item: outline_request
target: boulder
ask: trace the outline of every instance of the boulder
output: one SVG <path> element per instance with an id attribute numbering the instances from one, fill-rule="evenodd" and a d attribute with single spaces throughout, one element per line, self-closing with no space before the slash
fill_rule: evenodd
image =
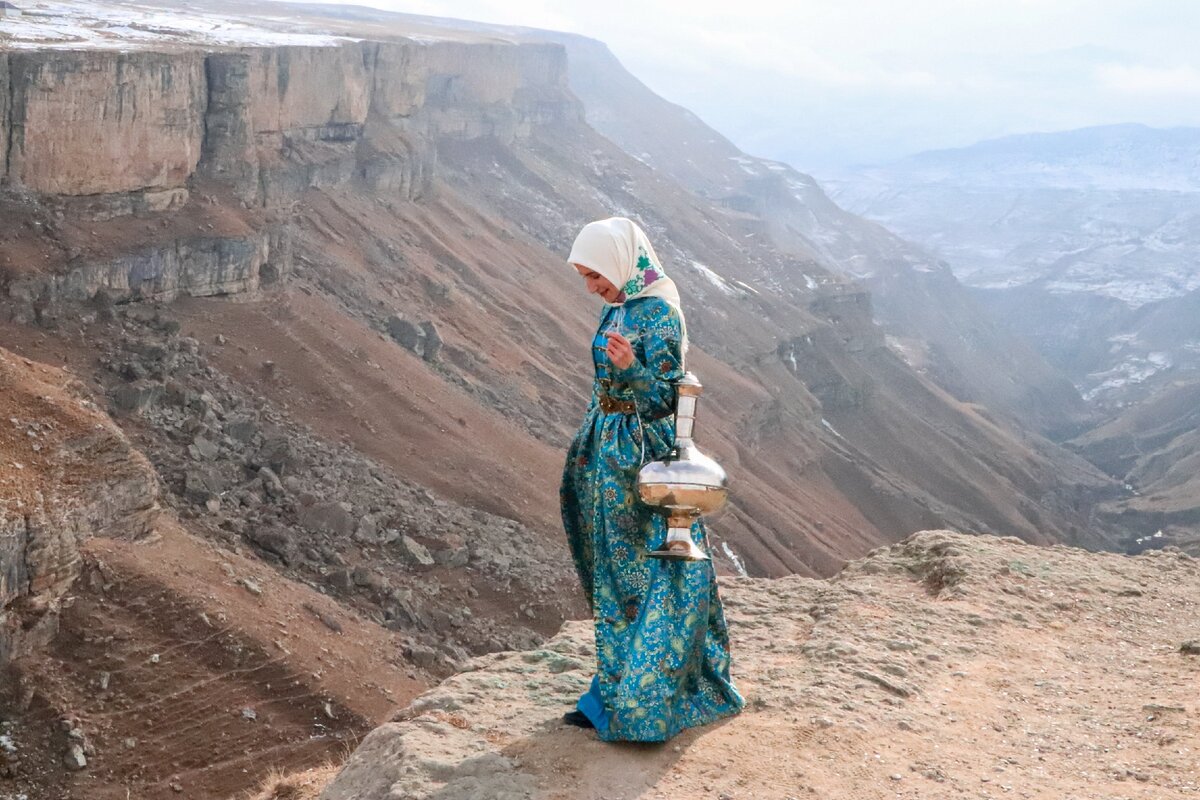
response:
<path id="1" fill-rule="evenodd" d="M 386 578 L 377 571 L 364 566 L 359 566 L 354 568 L 351 574 L 351 578 L 355 586 L 381 592 L 386 591 L 388 584 Z"/>
<path id="2" fill-rule="evenodd" d="M 287 493 L 283 483 L 280 479 L 270 467 L 264 466 L 259 469 L 258 476 L 260 483 L 265 494 L 270 498 L 277 501 L 284 499 Z"/>
<path id="3" fill-rule="evenodd" d="M 419 351 L 424 335 L 422 328 L 411 322 L 404 319 L 398 315 L 394 315 L 388 319 L 387 326 L 389 335 L 400 345 L 413 352 Z"/>
<path id="4" fill-rule="evenodd" d="M 402 556 L 411 564 L 428 567 L 435 564 L 434 558 L 426 547 L 406 534 L 402 534 L 398 541 L 398 548 Z"/>
<path id="5" fill-rule="evenodd" d="M 67 768 L 73 771 L 81 770 L 87 767 L 87 759 L 82 745 L 78 743 L 71 743 L 68 747 L 64 759 L 64 763 Z"/>
<path id="6" fill-rule="evenodd" d="M 191 444 L 187 449 L 192 458 L 196 460 L 213 460 L 217 458 L 220 453 L 219 447 L 214 443 L 202 436 L 196 436 Z"/>
<path id="7" fill-rule="evenodd" d="M 162 385 L 141 381 L 133 383 L 123 384 L 115 389 L 112 394 L 112 404 L 114 409 L 119 412 L 126 413 L 142 414 L 153 406 L 163 395 Z"/>
<path id="8" fill-rule="evenodd" d="M 224 426 L 224 433 L 233 440 L 242 444 L 249 444 L 259 432 L 258 426 L 252 417 L 241 415 L 229 417 Z"/>
<path id="9" fill-rule="evenodd" d="M 425 321 L 421 323 L 421 329 L 424 335 L 424 345 L 422 353 L 423 358 L 428 362 L 434 362 L 438 360 L 442 347 L 443 341 L 439 334 L 435 325 L 432 321 Z"/>
<path id="10" fill-rule="evenodd" d="M 354 539 L 359 542 L 366 543 L 375 543 L 379 538 L 379 534 L 378 525 L 375 517 L 369 513 L 361 517 L 354 532 Z"/>
<path id="11" fill-rule="evenodd" d="M 301 526 L 314 533 L 326 533 L 340 537 L 348 537 L 356 530 L 356 521 L 344 504 L 334 503 L 315 503 L 309 506 L 302 507 L 299 514 Z"/>
<path id="12" fill-rule="evenodd" d="M 432 556 L 435 562 L 440 565 L 458 568 L 467 566 L 470 559 L 470 551 L 464 540 L 457 536 L 451 536 L 439 547 L 432 550 Z"/>
<path id="13" fill-rule="evenodd" d="M 354 586 L 350 571 L 344 568 L 339 568 L 331 571 L 325 576 L 325 583 L 333 589 L 341 591 L 350 591 Z"/>
<path id="14" fill-rule="evenodd" d="M 267 466 L 277 475 L 283 476 L 294 467 L 294 460 L 292 448 L 288 436 L 283 433 L 276 432 L 267 435 L 258 452 L 258 462 Z"/>
<path id="15" fill-rule="evenodd" d="M 183 492 L 185 499 L 197 505 L 204 505 L 213 499 L 217 499 L 223 488 L 220 480 L 210 471 L 203 469 L 194 469 L 185 472 Z"/>
<path id="16" fill-rule="evenodd" d="M 246 538 L 264 550 L 278 556 L 286 565 L 292 565 L 298 561 L 298 547 L 294 539 L 286 530 L 275 528 L 250 527 L 245 534 Z"/>

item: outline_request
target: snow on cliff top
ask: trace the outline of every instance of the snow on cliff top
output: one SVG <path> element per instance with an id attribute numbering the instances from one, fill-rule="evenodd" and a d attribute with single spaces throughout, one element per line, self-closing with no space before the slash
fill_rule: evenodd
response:
<path id="1" fill-rule="evenodd" d="M 0 50 L 60 49 L 65 50 L 154 50 L 179 46 L 222 47 L 255 46 L 329 46 L 362 39 L 361 33 L 376 33 L 367 25 L 303 14 L 291 6 L 262 3 L 235 7 L 214 3 L 179 3 L 168 6 L 118 2 L 98 3 L 85 0 L 35 0 L 17 4 L 20 15 L 0 16 Z M 470 37 L 448 29 L 426 30 L 417 25 L 411 30 L 391 20 L 377 32 L 383 37 L 408 39 L 426 43 L 447 40 L 459 40 Z"/>

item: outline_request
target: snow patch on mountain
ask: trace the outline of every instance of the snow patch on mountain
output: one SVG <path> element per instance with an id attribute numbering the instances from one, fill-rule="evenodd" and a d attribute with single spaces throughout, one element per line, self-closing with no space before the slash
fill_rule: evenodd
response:
<path id="1" fill-rule="evenodd" d="M 329 46 L 358 39 L 286 30 L 294 24 L 282 17 L 263 18 L 262 25 L 225 18 L 221 15 L 186 6 L 169 12 L 135 5 L 113 5 L 71 0 L 44 0 L 31 4 L 22 4 L 22 16 L 0 18 L 0 47 L 7 49 L 103 49 L 123 51 L 177 44 L 205 44 L 228 46 Z"/>
<path id="2" fill-rule="evenodd" d="M 745 291 L 733 285 L 723 277 L 707 266 L 697 260 L 692 260 L 691 264 L 707 281 L 725 294 L 732 296 L 739 296 L 745 294 Z"/>

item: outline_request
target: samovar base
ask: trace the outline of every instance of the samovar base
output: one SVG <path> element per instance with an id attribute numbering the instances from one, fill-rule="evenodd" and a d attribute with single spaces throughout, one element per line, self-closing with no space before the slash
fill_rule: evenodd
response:
<path id="1" fill-rule="evenodd" d="M 689 539 L 685 541 L 679 540 L 665 542 L 662 546 L 646 554 L 650 558 L 674 561 L 705 561 L 711 558 Z"/>

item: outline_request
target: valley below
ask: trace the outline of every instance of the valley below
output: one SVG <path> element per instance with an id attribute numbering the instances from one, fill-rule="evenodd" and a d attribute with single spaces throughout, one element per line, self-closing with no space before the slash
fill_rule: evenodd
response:
<path id="1" fill-rule="evenodd" d="M 218 2 L 184 6 L 54 0 L 0 22 L 0 515 L 0 798 L 210 798 L 393 797 L 585 797 L 596 777 L 576 754 L 599 745 L 556 727 L 562 706 L 589 670 L 587 609 L 562 536 L 557 490 L 566 449 L 593 391 L 588 346 L 600 308 L 563 259 L 583 223 L 616 214 L 639 219 L 683 293 L 693 345 L 688 364 L 705 385 L 699 441 L 732 475 L 732 502 L 708 527 L 730 602 L 751 710 L 716 731 L 638 754 L 616 797 L 846 796 L 988 796 L 1070 797 L 1091 773 L 1120 797 L 1196 792 L 1194 678 L 1194 591 L 1200 532 L 1194 380 L 1182 368 L 1158 373 L 1135 399 L 1092 390 L 1053 352 L 1025 341 L 992 299 L 922 247 L 836 204 L 809 175 L 750 155 L 637 82 L 601 44 L 581 37 L 344 7 Z M 1142 313 L 1134 349 L 1177 340 L 1177 314 Z M 754 740 L 787 735 L 777 763 L 725 770 Z M 973 736 L 937 755 L 927 749 L 950 716 Z M 1103 711 L 1088 705 L 1107 682 L 1140 687 Z M 1101 755 L 1083 743 L 1099 728 L 1130 751 Z M 511 708 L 486 686 L 520 686 Z M 997 754 L 996 765 L 970 764 L 971 747 Z M 1113 315 L 1112 339 L 1134 323 Z"/>

